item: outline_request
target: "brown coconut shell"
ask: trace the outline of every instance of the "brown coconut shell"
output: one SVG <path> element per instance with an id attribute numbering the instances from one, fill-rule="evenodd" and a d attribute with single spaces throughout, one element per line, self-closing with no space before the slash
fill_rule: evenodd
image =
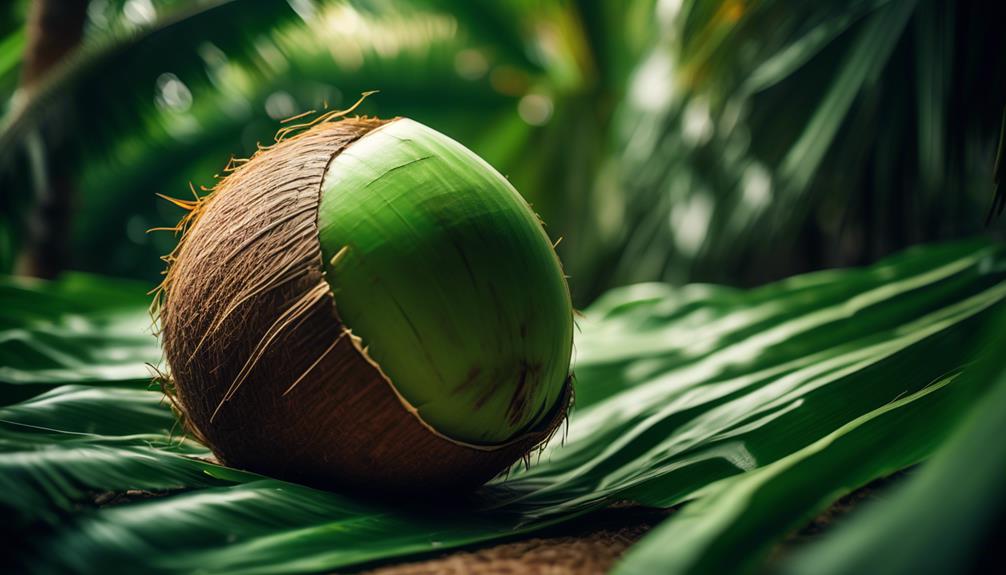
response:
<path id="1" fill-rule="evenodd" d="M 322 184 L 329 162 L 347 146 L 385 121 L 367 117 L 332 122 L 323 121 L 258 153 L 221 180 L 209 196 L 186 205 L 193 211 L 184 222 L 185 233 L 171 256 L 158 307 L 163 343 L 178 406 L 188 427 L 227 465 L 316 486 L 393 490 L 438 490 L 475 487 L 495 476 L 545 442 L 563 421 L 573 391 L 570 382 L 545 424 L 501 445 L 473 445 L 446 438 L 424 422 L 340 321 L 334 296 L 325 280 L 316 221 Z"/>

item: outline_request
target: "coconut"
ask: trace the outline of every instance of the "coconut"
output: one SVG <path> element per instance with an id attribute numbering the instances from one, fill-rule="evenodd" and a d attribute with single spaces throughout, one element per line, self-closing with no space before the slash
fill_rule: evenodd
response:
<path id="1" fill-rule="evenodd" d="M 208 196 L 180 204 L 192 210 L 179 227 L 185 232 L 171 256 L 157 310 L 175 403 L 187 425 L 227 465 L 312 485 L 389 490 L 438 490 L 477 487 L 546 442 L 565 417 L 573 392 L 569 374 L 573 324 L 569 292 L 558 258 L 536 215 L 506 179 L 472 152 L 446 136 L 409 119 L 352 118 L 335 121 L 328 115 L 315 122 L 281 131 L 277 143 L 231 169 Z"/>

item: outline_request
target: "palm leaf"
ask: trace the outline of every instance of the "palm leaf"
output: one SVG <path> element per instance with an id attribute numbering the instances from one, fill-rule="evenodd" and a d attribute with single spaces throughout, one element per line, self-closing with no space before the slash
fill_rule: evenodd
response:
<path id="1" fill-rule="evenodd" d="M 0 312 L 0 403 L 10 403 L 52 386 L 71 383 L 144 386 L 154 373 L 150 366 L 160 363 L 161 352 L 152 332 L 152 321 L 146 310 L 147 301 L 143 284 L 131 282 L 111 283 L 82 275 L 70 275 L 58 283 L 45 283 L 22 279 L 0 278 L 0 300 L 4 303 Z"/>
<path id="2" fill-rule="evenodd" d="M 614 126 L 620 151 L 613 163 L 621 173 L 623 215 L 609 244 L 618 264 L 616 282 L 648 279 L 762 282 L 797 270 L 867 262 L 914 243 L 980 232 L 988 210 L 997 133 L 1006 91 L 1002 39 L 985 7 L 935 0 L 926 2 L 870 0 L 851 2 L 685 2 L 675 15 L 656 14 L 652 46 L 638 65 Z"/>
<path id="3" fill-rule="evenodd" d="M 698 499 L 650 534 L 621 562 L 615 575 L 659 572 L 666 573 L 754 572 L 762 566 L 775 545 L 850 491 L 929 457 L 971 409 L 973 399 L 987 382 L 973 377 L 958 382 L 955 373 L 923 389 L 855 419 L 824 438 L 776 462 L 740 476 L 715 483 L 698 494 Z M 862 569 L 878 569 L 877 558 L 888 554 L 878 547 L 875 554 L 860 554 Z M 808 574 L 821 572 L 821 566 L 839 564 L 817 558 L 806 564 Z M 980 530 L 981 523 L 961 522 Z"/>
<path id="4" fill-rule="evenodd" d="M 966 571 L 975 572 L 994 571 L 1002 557 L 1001 528 L 1006 512 L 1006 500 L 1002 488 L 1006 475 L 1006 452 L 996 447 L 1006 432 L 1003 415 L 1006 404 L 1006 369 L 1000 353 L 1006 341 L 1002 329 L 1006 315 L 1001 313 L 987 355 L 969 373 L 992 389 L 971 399 L 979 405 L 945 445 L 909 482 L 888 498 L 851 519 L 830 537 L 804 550 L 789 561 L 781 571 L 788 573 L 813 573 L 818 574 L 861 573 L 865 569 L 894 574 Z"/>
<path id="5" fill-rule="evenodd" d="M 61 386 L 0 410 L 0 462 L 12 487 L 0 491 L 0 506 L 13 511 L 16 538 L 25 524 L 45 534 L 19 544 L 18 561 L 36 571 L 96 572 L 110 565 L 141 565 L 150 572 L 192 571 L 286 573 L 322 571 L 508 537 L 572 519 L 621 498 L 664 507 L 707 495 L 710 484 L 754 470 L 774 475 L 794 462 L 813 461 L 814 443 L 830 435 L 845 455 L 870 446 L 858 430 L 890 425 L 892 414 L 907 439 L 893 464 L 907 464 L 924 455 L 943 427 L 928 431 L 944 404 L 930 399 L 960 393 L 959 381 L 948 378 L 969 360 L 989 315 L 1006 298 L 1006 252 L 999 246 L 972 242 L 913 250 L 867 269 L 817 273 L 748 291 L 702 286 L 679 288 L 645 283 L 611 292 L 588 310 L 577 345 L 578 403 L 563 444 L 553 443 L 529 470 L 518 469 L 450 508 L 382 502 L 306 488 L 220 467 L 193 456 L 206 455 L 200 446 L 171 433 L 171 416 L 159 393 L 113 387 Z M 92 493 L 124 489 L 154 491 L 161 496 L 107 507 L 96 506 Z"/>

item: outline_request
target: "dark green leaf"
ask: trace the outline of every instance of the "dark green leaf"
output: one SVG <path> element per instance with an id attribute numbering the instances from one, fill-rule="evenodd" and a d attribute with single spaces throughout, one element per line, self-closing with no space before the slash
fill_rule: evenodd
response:
<path id="1" fill-rule="evenodd" d="M 993 388 L 986 393 L 976 393 L 971 399 L 977 405 L 970 417 L 930 461 L 898 491 L 886 499 L 864 509 L 830 537 L 798 554 L 782 571 L 797 574 L 851 574 L 869 571 L 893 574 L 968 572 L 990 572 L 1000 569 L 1002 557 L 1002 528 L 1006 519 L 1006 450 L 1002 449 L 1002 440 L 1006 433 L 1006 365 L 1001 356 L 1006 343 L 1006 313 L 1001 313 L 987 355 L 964 375 Z"/>
<path id="2" fill-rule="evenodd" d="M 1 462 L 16 485 L 0 492 L 0 503 L 48 534 L 25 543 L 21 561 L 39 571 L 97 572 L 128 564 L 153 572 L 314 572 L 506 537 L 565 521 L 621 498 L 664 507 L 703 496 L 711 484 L 755 469 L 769 477 L 816 458 L 820 445 L 839 445 L 844 458 L 858 445 L 876 441 L 855 430 L 887 427 L 894 418 L 905 435 L 905 444 L 892 445 L 892 466 L 907 464 L 924 455 L 945 427 L 937 422 L 949 420 L 944 404 L 929 399 L 960 393 L 956 380 L 921 391 L 968 362 L 990 310 L 1006 298 L 1006 252 L 999 246 L 972 242 L 913 250 L 868 269 L 817 273 L 746 292 L 698 285 L 678 290 L 655 283 L 612 291 L 587 312 L 577 344 L 578 404 L 563 442 L 553 442 L 530 470 L 515 469 L 507 480 L 497 480 L 466 500 L 439 507 L 375 501 L 320 491 L 232 471 L 191 457 L 206 453 L 169 430 L 171 418 L 158 393 L 114 388 L 64 387 L 4 409 L 0 429 Z M 150 500 L 95 509 L 90 493 L 124 489 L 168 492 Z M 817 447 L 807 447 L 847 426 Z"/>
<path id="3" fill-rule="evenodd" d="M 956 397 L 974 390 L 962 389 L 963 383 L 948 385 L 956 376 L 950 376 L 931 386 L 860 417 L 813 444 L 765 467 L 710 485 L 697 495 L 698 501 L 688 505 L 651 533 L 625 558 L 614 572 L 619 575 L 638 573 L 690 573 L 753 572 L 760 567 L 774 544 L 821 512 L 837 498 L 871 481 L 913 464 L 930 455 L 971 405 Z M 864 567 L 876 565 L 871 558 Z"/>
<path id="4" fill-rule="evenodd" d="M 146 309 L 149 302 L 144 284 L 126 281 L 116 282 L 85 275 L 72 274 L 56 283 L 10 278 L 0 278 L 0 376 L 0 405 L 43 391 L 48 386 L 69 383 L 116 384 L 140 385 L 149 383 L 155 372 L 146 364 L 157 365 L 162 355 L 153 332 L 153 322 Z"/>

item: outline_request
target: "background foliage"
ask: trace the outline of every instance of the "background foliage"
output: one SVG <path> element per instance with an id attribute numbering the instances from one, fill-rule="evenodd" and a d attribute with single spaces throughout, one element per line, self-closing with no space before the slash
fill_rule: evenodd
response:
<path id="1" fill-rule="evenodd" d="M 334 0 L 90 0 L 81 48 L 29 88 L 19 87 L 30 3 L 18 0 L 0 5 L 0 271 L 12 272 L 22 251 L 45 232 L 38 209 L 56 174 L 70 182 L 72 219 L 67 241 L 72 272 L 51 283 L 7 278 L 0 283 L 0 496 L 3 539 L 19 548 L 3 559 L 38 572 L 103 571 L 128 560 L 154 572 L 314 572 L 511 536 L 574 518 L 621 498 L 661 507 L 693 501 L 634 548 L 617 570 L 622 573 L 739 571 L 771 568 L 794 572 L 908 572 L 952 566 L 965 570 L 989 551 L 1006 515 L 998 490 L 1006 471 L 988 439 L 1001 435 L 1003 404 L 1004 262 L 1000 223 L 987 228 L 1006 101 L 1006 46 L 990 4 L 946 0 L 754 1 Z M 146 296 L 176 238 L 149 228 L 173 225 L 181 213 L 155 194 L 179 197 L 209 185 L 231 156 L 246 157 L 271 138 L 282 119 L 306 111 L 343 107 L 375 88 L 362 113 L 411 116 L 460 140 L 506 174 L 549 224 L 584 316 L 577 342 L 578 403 L 564 446 L 551 445 L 539 464 L 492 484 L 448 514 L 323 492 L 212 465 L 203 446 L 182 437 L 158 390 L 147 388 L 161 351 L 150 330 Z M 793 557 L 773 556 L 776 543 L 841 494 L 935 455 L 894 496 Z M 779 277 L 852 263 L 868 268 Z M 920 566 L 918 550 L 937 548 L 942 551 Z M 936 243 L 879 260 L 911 245 Z M 987 240 L 949 241 L 980 233 Z"/>
<path id="2" fill-rule="evenodd" d="M 259 142 L 269 143 L 280 119 L 323 106 L 347 106 L 364 90 L 381 89 L 361 110 L 367 114 L 412 116 L 466 143 L 506 174 L 542 215 L 559 244 L 579 305 L 586 305 L 607 286 L 657 279 L 752 284 L 819 267 L 868 262 L 911 244 L 977 233 L 989 207 L 993 162 L 1006 91 L 1006 45 L 983 5 L 939 0 L 879 0 L 848 2 L 485 2 L 368 0 L 324 2 L 96 0 L 90 4 L 83 51 L 53 73 L 32 99 L 11 99 L 0 144 L 3 227 L 0 260 L 9 270 L 23 238 L 38 162 L 69 171 L 76 189 L 72 268 L 154 280 L 172 236 L 143 232 L 176 221 L 179 213 L 154 195 L 187 196 L 189 183 L 207 187 L 230 156 L 247 157 Z M 0 96 L 14 89 L 23 34 L 17 24 L 24 2 L 10 4 L 9 33 L 0 46 Z"/>

